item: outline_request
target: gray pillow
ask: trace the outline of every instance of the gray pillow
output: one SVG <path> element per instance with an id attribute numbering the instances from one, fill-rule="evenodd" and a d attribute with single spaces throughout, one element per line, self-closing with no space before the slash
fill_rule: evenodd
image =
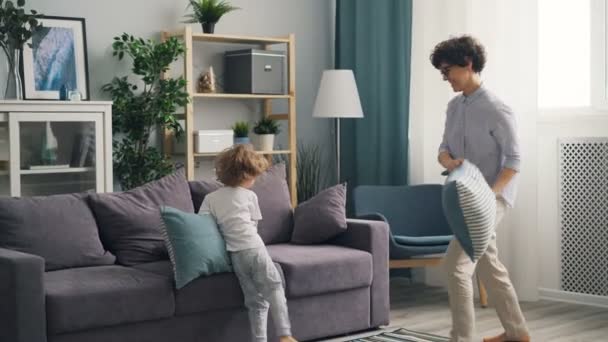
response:
<path id="1" fill-rule="evenodd" d="M 205 197 L 210 193 L 222 187 L 224 185 L 220 182 L 215 180 L 207 179 L 202 180 L 194 181 L 189 181 L 189 186 L 191 194 L 192 200 L 193 205 L 195 213 L 198 213 Z"/>
<path id="2" fill-rule="evenodd" d="M 346 214 L 346 184 L 339 184 L 320 192 L 315 196 L 297 206 L 294 212 L 294 227 L 291 242 L 298 244 L 314 244 L 321 243 L 343 232 L 347 229 Z"/>
<path id="3" fill-rule="evenodd" d="M 160 213 L 160 205 L 170 206 L 188 213 L 194 213 L 190 192 L 183 167 L 174 173 L 126 192 L 90 195 L 90 204 L 98 224 L 102 242 L 112 252 L 116 255 L 118 263 L 129 266 L 141 263 L 169 259 L 161 231 L 162 219 Z"/>
<path id="4" fill-rule="evenodd" d="M 256 193 L 263 218 L 258 224 L 258 233 L 267 245 L 272 244 L 289 242 L 292 230 L 293 213 L 289 191 L 286 179 L 286 168 L 284 163 L 279 163 L 272 166 L 263 174 L 259 176 L 251 190 Z M 192 201 L 197 213 L 206 195 L 220 188 L 223 184 L 214 180 L 189 181 Z"/>
<path id="5" fill-rule="evenodd" d="M 112 254 L 106 251 L 101 243 L 95 219 L 84 198 L 85 194 L 66 194 L 49 196 L 16 198 L 0 197 L 0 247 L 37 255 L 45 259 L 45 269 L 49 271 L 74 267 L 106 265 L 114 264 L 115 258 Z"/>

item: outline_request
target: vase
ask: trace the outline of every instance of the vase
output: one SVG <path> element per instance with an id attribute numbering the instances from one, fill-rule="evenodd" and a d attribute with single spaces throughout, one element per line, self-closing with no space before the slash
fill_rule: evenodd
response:
<path id="1" fill-rule="evenodd" d="M 257 151 L 273 151 L 274 139 L 275 135 L 273 134 L 255 134 L 254 137 L 254 146 Z"/>
<path id="2" fill-rule="evenodd" d="M 19 70 L 20 57 L 21 57 L 19 49 L 5 48 L 7 70 L 6 71 L 6 79 L 4 95 L 4 99 L 9 100 L 23 100 L 22 82 Z"/>
<path id="3" fill-rule="evenodd" d="M 250 142 L 250 141 L 249 137 L 234 137 L 234 143 L 235 145 L 240 144 L 249 144 Z"/>
<path id="4" fill-rule="evenodd" d="M 214 34 L 214 30 L 215 22 L 204 22 L 206 23 L 202 23 L 202 28 L 204 33 Z"/>

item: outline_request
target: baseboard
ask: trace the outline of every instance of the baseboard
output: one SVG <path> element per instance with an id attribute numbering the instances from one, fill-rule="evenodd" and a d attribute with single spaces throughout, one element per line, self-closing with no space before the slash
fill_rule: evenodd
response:
<path id="1" fill-rule="evenodd" d="M 608 308 L 608 296 L 602 296 L 583 294 L 551 289 L 539 288 L 539 298 L 541 299 L 565 302 L 577 304 L 587 305 L 599 307 Z"/>

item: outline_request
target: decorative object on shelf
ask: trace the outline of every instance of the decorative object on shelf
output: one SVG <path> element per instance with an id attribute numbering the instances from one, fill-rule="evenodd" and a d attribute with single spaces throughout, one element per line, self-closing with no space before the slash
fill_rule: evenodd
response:
<path id="1" fill-rule="evenodd" d="M 68 94 L 68 99 L 71 101 L 80 101 L 82 100 L 82 96 L 80 92 L 77 90 L 70 90 Z"/>
<path id="2" fill-rule="evenodd" d="M 278 95 L 287 94 L 287 80 L 286 55 L 285 51 L 250 49 L 240 49 L 242 50 L 227 51 L 224 55 L 224 66 L 225 74 L 224 81 L 224 86 L 226 93 L 252 94 L 276 94 Z"/>
<path id="3" fill-rule="evenodd" d="M 202 73 L 199 79 L 198 86 L 198 92 L 201 93 L 215 93 L 216 91 L 216 80 L 212 65 L 210 66 L 207 72 Z"/>
<path id="4" fill-rule="evenodd" d="M 234 144 L 246 144 L 250 143 L 249 134 L 249 125 L 250 124 L 245 121 L 237 121 L 232 127 L 234 134 Z"/>
<path id="5" fill-rule="evenodd" d="M 88 72 L 85 22 L 85 18 L 76 18 L 44 16 L 39 19 L 43 27 L 32 35 L 28 45 L 23 47 L 23 69 L 24 99 L 42 99 L 59 100 L 61 96 L 61 88 L 65 85 L 67 90 L 75 90 L 79 91 L 83 100 L 89 100 Z"/>
<path id="6" fill-rule="evenodd" d="M 219 0 L 190 0 L 188 7 L 192 7 L 193 13 L 184 16 L 191 19 L 184 21 L 184 23 L 202 23 L 202 28 L 204 33 L 214 33 L 214 29 L 215 25 L 223 15 L 241 8 L 230 5 L 227 1 Z"/>
<path id="7" fill-rule="evenodd" d="M 55 165 L 57 161 L 57 151 L 58 147 L 57 140 L 52 130 L 51 124 L 50 122 L 46 122 L 45 130 L 45 134 L 42 141 L 41 156 L 41 161 L 43 165 Z"/>
<path id="8" fill-rule="evenodd" d="M 195 133 L 194 145 L 195 149 L 195 153 L 218 153 L 226 149 L 231 147 L 233 144 L 234 136 L 232 130 L 200 130 Z"/>
<path id="9" fill-rule="evenodd" d="M 17 99 L 19 100 L 23 98 L 21 76 L 19 71 L 20 59 L 20 51 L 24 45 L 34 34 L 40 30 L 42 26 L 39 19 L 42 16 L 34 10 L 30 10 L 30 14 L 26 14 L 24 8 L 25 0 L 18 0 L 16 4 L 12 1 L 8 1 L 0 2 L 0 45 L 5 53 L 7 67 L 6 74 L 6 80 L 4 92 L 4 99 Z"/>
<path id="10" fill-rule="evenodd" d="M 186 106 L 189 101 L 185 78 L 161 78 L 160 74 L 168 70 L 170 64 L 183 55 L 185 51 L 184 43 L 173 37 L 161 43 L 142 39 L 125 33 L 121 36 L 113 38 L 113 54 L 120 60 L 127 54 L 133 59 L 132 73 L 140 77 L 144 87 L 140 92 L 137 85 L 129 82 L 128 76 L 116 77 L 109 83 L 103 86 L 102 90 L 110 94 L 114 103 L 113 108 L 113 130 L 115 134 L 122 133 L 122 138 L 114 143 L 115 172 L 123 189 L 130 189 L 165 176 L 173 171 L 174 165 L 154 146 L 150 146 L 150 138 L 157 129 L 164 131 L 173 131 L 178 138 L 184 131 L 175 114 L 177 108 Z"/>
<path id="11" fill-rule="evenodd" d="M 273 149 L 275 135 L 280 134 L 280 129 L 279 125 L 277 121 L 269 117 L 265 117 L 255 123 L 253 130 L 255 134 L 254 137 L 254 146 L 256 150 L 261 151 L 272 151 Z"/>
<path id="12" fill-rule="evenodd" d="M 313 111 L 313 117 L 322 118 L 336 118 L 336 182 L 340 182 L 340 118 L 363 118 L 363 112 L 358 92 L 355 78 L 352 70 L 342 69 L 344 70 L 326 70 L 323 72 Z"/>
<path id="13" fill-rule="evenodd" d="M 324 184 L 321 171 L 321 164 L 322 154 L 319 145 L 313 143 L 307 144 L 301 142 L 298 144 L 297 165 L 297 186 L 298 202 L 301 203 L 315 196 L 320 191 Z"/>

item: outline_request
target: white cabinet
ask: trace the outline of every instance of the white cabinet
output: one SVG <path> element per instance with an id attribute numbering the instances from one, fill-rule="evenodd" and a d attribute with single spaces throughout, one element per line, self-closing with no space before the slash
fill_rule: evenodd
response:
<path id="1" fill-rule="evenodd" d="M 0 101 L 0 195 L 21 196 L 33 196 L 88 191 L 111 192 L 113 188 L 112 155 L 111 102 L 30 101 Z"/>

